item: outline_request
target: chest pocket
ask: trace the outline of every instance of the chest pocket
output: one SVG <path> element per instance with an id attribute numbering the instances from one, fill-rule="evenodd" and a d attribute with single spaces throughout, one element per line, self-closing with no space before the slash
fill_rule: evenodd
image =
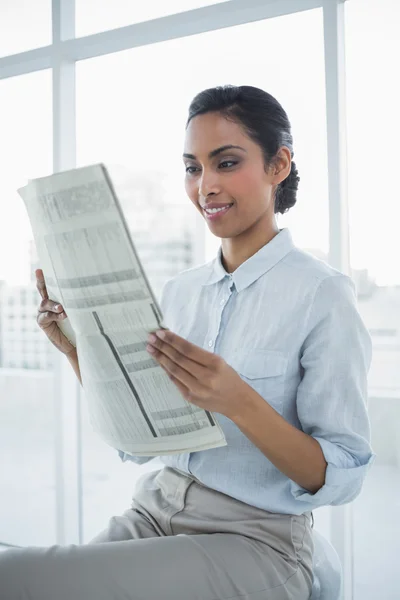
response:
<path id="1" fill-rule="evenodd" d="M 287 370 L 288 358 L 280 351 L 249 349 L 244 348 L 234 353 L 232 360 L 227 361 L 238 373 L 243 380 L 254 389 L 276 410 L 281 413 L 283 406 L 283 398 L 285 379 L 285 375 Z"/>

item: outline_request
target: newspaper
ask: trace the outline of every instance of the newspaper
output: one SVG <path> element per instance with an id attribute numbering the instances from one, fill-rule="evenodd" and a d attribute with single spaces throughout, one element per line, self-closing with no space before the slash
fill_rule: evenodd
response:
<path id="1" fill-rule="evenodd" d="M 76 346 L 90 421 L 95 432 L 112 447 L 132 455 L 154 456 L 203 450 L 227 445 L 224 434 L 213 414 L 187 402 L 160 366 L 146 350 L 148 333 L 163 327 L 163 317 L 158 303 L 150 286 L 131 237 L 109 174 L 104 165 L 97 164 L 30 181 L 26 187 L 18 190 L 25 204 L 31 224 L 40 262 L 45 276 L 49 297 L 63 306 L 68 316 L 59 326 L 68 339 Z"/>

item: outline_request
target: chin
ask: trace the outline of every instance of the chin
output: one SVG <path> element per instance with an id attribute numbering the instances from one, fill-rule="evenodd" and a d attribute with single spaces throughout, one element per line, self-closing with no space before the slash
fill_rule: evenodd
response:
<path id="1" fill-rule="evenodd" d="M 242 227 L 238 228 L 223 226 L 218 226 L 215 224 L 207 222 L 208 226 L 211 233 L 220 238 L 225 239 L 234 238 L 241 235 L 245 231 Z"/>

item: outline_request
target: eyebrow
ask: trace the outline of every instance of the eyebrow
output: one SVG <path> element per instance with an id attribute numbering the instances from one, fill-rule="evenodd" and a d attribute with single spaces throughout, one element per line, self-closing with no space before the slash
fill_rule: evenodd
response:
<path id="1" fill-rule="evenodd" d="M 227 150 L 234 149 L 238 149 L 243 151 L 247 153 L 247 151 L 243 148 L 239 146 L 235 145 L 228 144 L 215 149 L 210 152 L 209 151 L 208 157 L 211 159 L 218 155 L 219 154 Z M 196 160 L 196 156 L 192 154 L 183 153 L 183 158 L 187 158 L 189 159 Z"/>

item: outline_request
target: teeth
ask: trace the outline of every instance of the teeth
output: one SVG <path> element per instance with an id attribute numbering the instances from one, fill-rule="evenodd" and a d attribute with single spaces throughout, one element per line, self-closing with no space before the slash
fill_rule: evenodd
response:
<path id="1" fill-rule="evenodd" d="M 219 212 L 228 208 L 233 205 L 230 204 L 223 207 L 217 208 L 206 208 L 205 211 L 210 214 L 213 214 Z"/>

